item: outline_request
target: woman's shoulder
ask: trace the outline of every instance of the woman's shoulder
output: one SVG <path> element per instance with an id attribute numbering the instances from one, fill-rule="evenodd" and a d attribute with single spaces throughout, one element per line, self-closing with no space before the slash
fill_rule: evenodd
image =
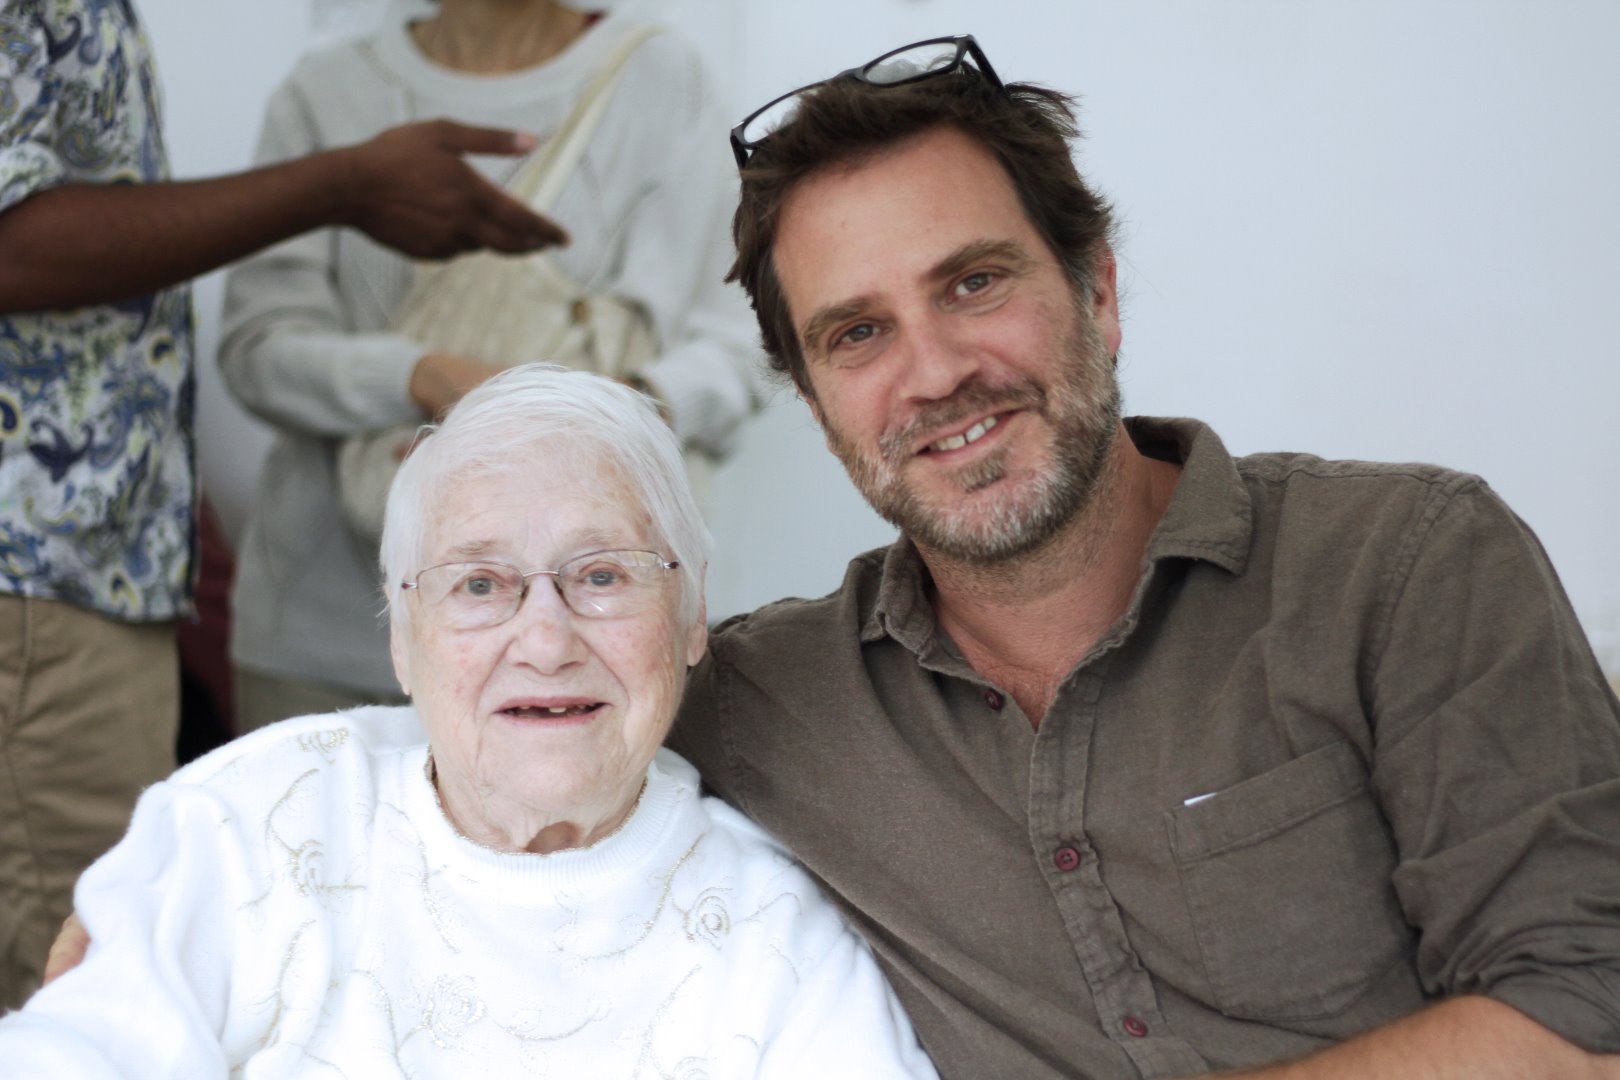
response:
<path id="1" fill-rule="evenodd" d="M 425 746 L 425 736 L 413 707 L 368 706 L 344 711 L 291 718 L 270 725 L 233 740 L 179 769 L 171 779 L 172 785 L 204 787 L 228 794 L 234 792 L 273 791 L 311 773 L 333 775 L 375 775 L 393 769 L 401 756 Z"/>

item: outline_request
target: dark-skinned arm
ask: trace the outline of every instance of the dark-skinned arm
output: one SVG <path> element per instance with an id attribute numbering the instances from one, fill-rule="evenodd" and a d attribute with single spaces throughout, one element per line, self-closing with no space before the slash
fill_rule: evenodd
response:
<path id="1" fill-rule="evenodd" d="M 106 185 L 68 184 L 38 192 L 0 213 L 0 313 L 65 308 L 130 299 L 196 276 L 318 226 L 350 226 L 410 256 L 437 259 L 480 248 L 518 254 L 568 241 L 562 229 L 506 195 L 462 159 L 464 154 L 522 154 L 533 146 L 532 136 L 434 119 L 393 128 L 366 142 L 228 176 L 196 181 Z"/>

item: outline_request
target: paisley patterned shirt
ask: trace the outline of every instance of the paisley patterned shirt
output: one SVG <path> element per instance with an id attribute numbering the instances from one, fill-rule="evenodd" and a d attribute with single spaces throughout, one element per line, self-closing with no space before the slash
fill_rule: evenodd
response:
<path id="1" fill-rule="evenodd" d="M 195 479 L 193 416 L 192 317 L 189 290 L 179 287 L 118 304 L 0 316 L 0 592 L 57 599 L 127 620 L 171 619 L 190 609 Z M 150 48 L 129 0 L 0 0 L 0 214 L 41 190 L 67 183 L 132 183 L 167 179 L 167 164 L 160 131 L 160 101 Z"/>

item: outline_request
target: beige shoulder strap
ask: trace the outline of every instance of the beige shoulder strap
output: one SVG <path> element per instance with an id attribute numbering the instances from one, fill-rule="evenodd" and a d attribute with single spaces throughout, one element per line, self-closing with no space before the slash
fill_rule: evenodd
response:
<path id="1" fill-rule="evenodd" d="M 661 32 L 658 27 L 645 25 L 631 28 L 615 44 L 606 61 L 587 86 L 574 108 L 555 133 L 517 171 L 507 185 L 509 192 L 525 200 L 538 213 L 548 213 L 572 175 L 602 116 L 630 56 L 642 43 Z"/>

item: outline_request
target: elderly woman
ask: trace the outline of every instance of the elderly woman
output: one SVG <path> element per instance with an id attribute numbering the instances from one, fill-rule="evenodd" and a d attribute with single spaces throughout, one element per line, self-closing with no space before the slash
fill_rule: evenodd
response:
<path id="1" fill-rule="evenodd" d="M 0 1055 L 6 1077 L 412 1076 L 697 1077 L 934 1076 L 869 953 L 780 847 L 728 807 L 700 796 L 694 770 L 661 746 L 688 669 L 706 649 L 702 580 L 708 545 L 672 434 L 647 398 L 601 377 L 531 364 L 500 375 L 467 396 L 406 460 L 391 491 L 383 544 L 394 665 L 413 707 L 371 707 L 273 724 L 196 762 L 144 794 L 127 837 L 84 875 L 76 903 L 94 941 L 86 960 L 0 1023 Z"/>

